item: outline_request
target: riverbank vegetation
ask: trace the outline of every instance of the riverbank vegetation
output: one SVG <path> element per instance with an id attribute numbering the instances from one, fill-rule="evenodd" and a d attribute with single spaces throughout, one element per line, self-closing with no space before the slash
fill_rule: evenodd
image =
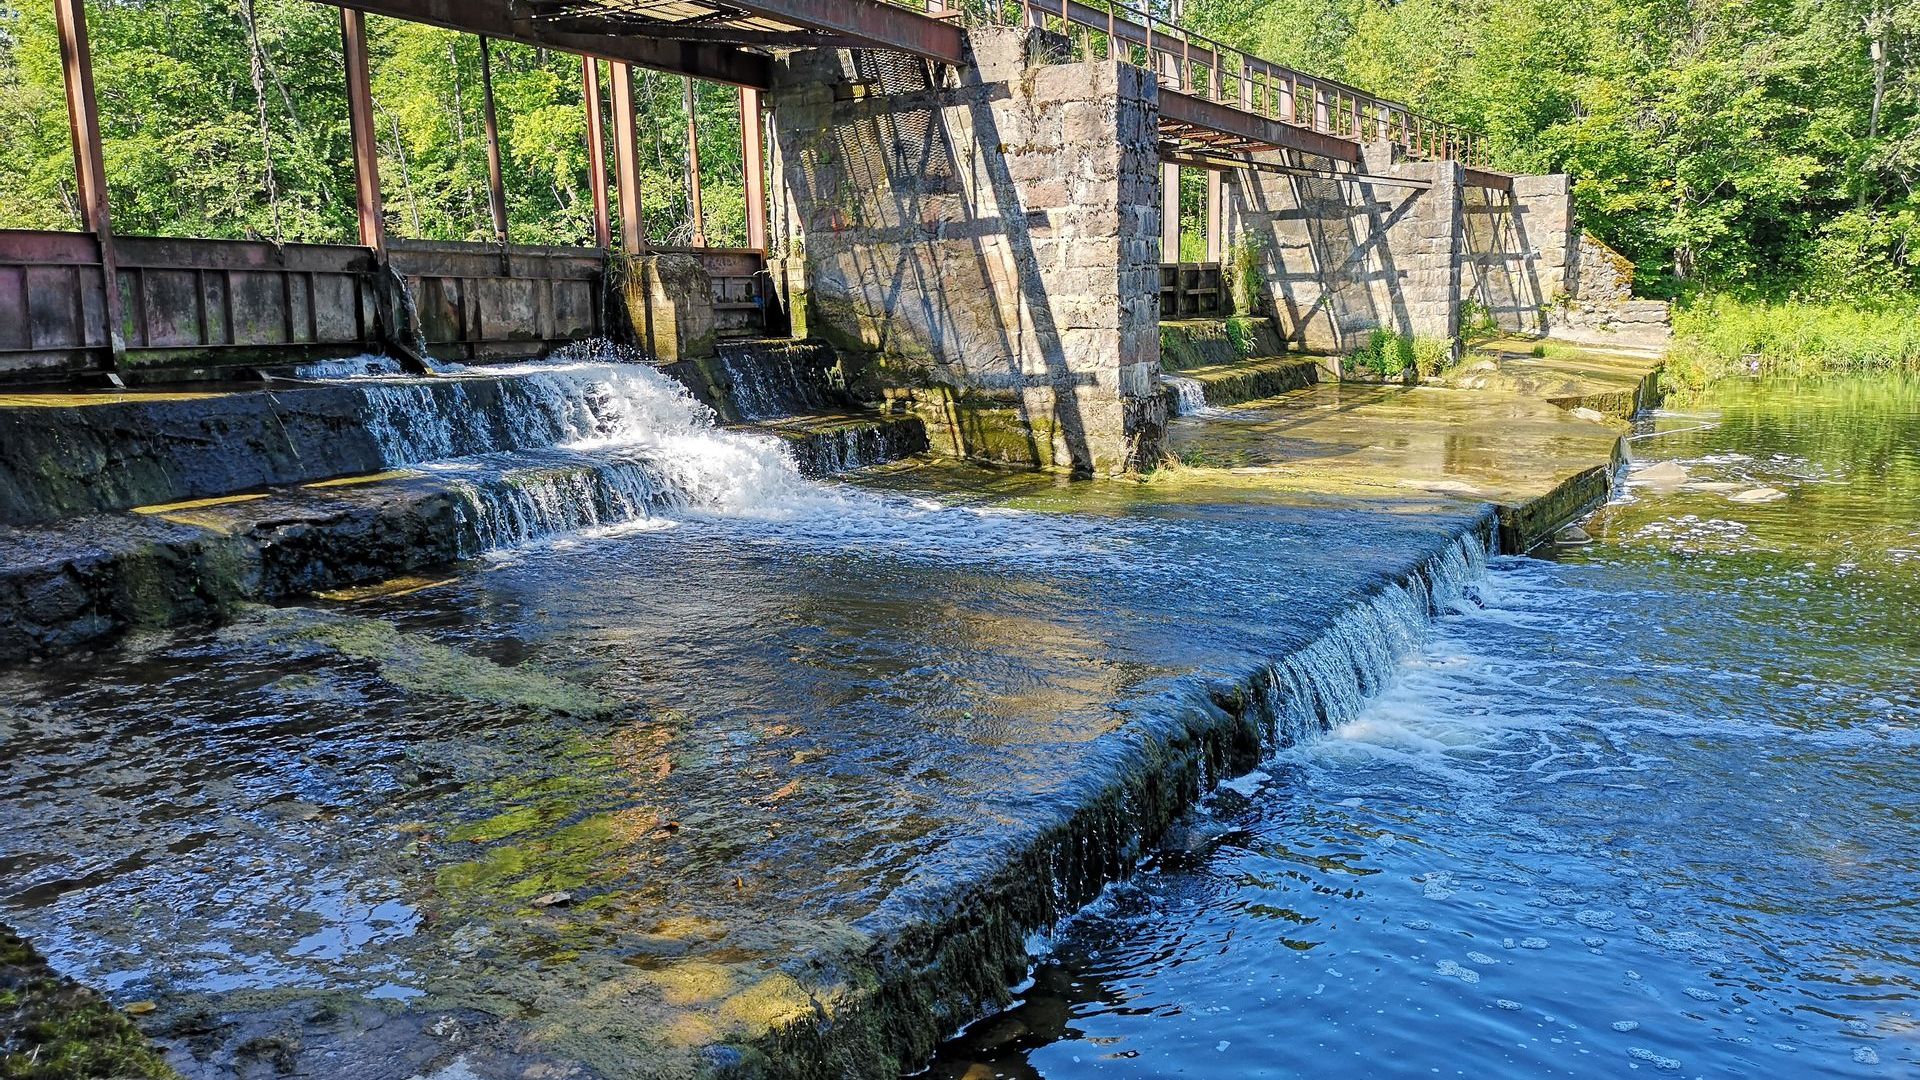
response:
<path id="1" fill-rule="evenodd" d="M 1739 376 L 1800 376 L 1886 372 L 1920 373 L 1920 305 L 1863 306 L 1840 302 L 1819 302 L 1799 299 L 1769 303 L 1712 295 L 1675 311 L 1675 344 L 1670 351 L 1665 375 L 1668 386 L 1684 400 L 1724 378 Z"/>

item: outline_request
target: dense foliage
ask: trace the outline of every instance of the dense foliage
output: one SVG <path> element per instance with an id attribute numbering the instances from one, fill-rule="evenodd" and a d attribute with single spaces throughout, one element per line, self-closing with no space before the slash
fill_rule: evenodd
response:
<path id="1" fill-rule="evenodd" d="M 1905 0 L 1189 0 L 1189 22 L 1229 43 L 1411 103 L 1432 115 L 1485 132 L 1503 167 L 1522 172 L 1568 171 L 1576 177 L 1583 225 L 1639 264 L 1641 285 L 1656 293 L 1685 295 L 1703 289 L 1775 299 L 1792 294 L 1877 305 L 1920 290 L 1920 2 Z"/>
<path id="2" fill-rule="evenodd" d="M 124 233 L 350 242 L 356 230 L 338 8 L 308 0 L 94 0 L 87 9 L 115 226 Z M 393 233 L 406 238 L 486 240 L 491 238 L 478 38 L 411 23 L 371 16 L 367 19 L 384 196 Z M 491 54 L 512 240 L 530 243 L 579 243 L 592 235 L 582 70 L 578 57 L 495 42 Z M 0 0 L 0 145 L 0 227 L 75 228 L 78 222 L 58 49 L 49 0 Z M 648 234 L 657 244 L 685 243 L 692 234 L 688 200 L 684 79 L 639 71 L 643 209 Z M 737 95 L 733 88 L 697 83 L 707 233 L 713 243 L 744 243 Z"/>
<path id="3" fill-rule="evenodd" d="M 1723 291 L 1751 297 L 1911 305 L 1920 280 L 1920 4 L 1907 0 L 1184 0 L 1183 20 L 1216 37 L 1317 74 L 1343 79 L 1486 133 L 1503 167 L 1574 173 L 1584 225 L 1639 264 L 1641 287 L 1659 296 Z M 336 8 L 307 0 L 94 0 L 89 6 L 110 185 L 123 232 L 342 241 L 352 237 L 352 190 Z M 385 194 L 393 232 L 404 237 L 480 239 L 490 236 L 476 38 L 374 17 L 369 22 Z M 496 44 L 494 66 L 514 239 L 577 243 L 590 232 L 580 67 L 576 57 Z M 59 67 L 48 0 L 0 0 L 0 226 L 72 227 L 76 220 Z M 682 79 L 645 73 L 640 87 L 647 233 L 660 244 L 690 237 Z M 720 244 L 744 239 L 736 99 L 729 87 L 698 86 L 707 233 Z M 1196 243 L 1201 190 L 1192 176 L 1182 202 Z"/>

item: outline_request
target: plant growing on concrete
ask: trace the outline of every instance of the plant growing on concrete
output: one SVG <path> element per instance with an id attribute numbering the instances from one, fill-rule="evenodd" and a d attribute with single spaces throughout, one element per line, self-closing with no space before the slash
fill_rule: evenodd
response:
<path id="1" fill-rule="evenodd" d="M 1223 271 L 1228 277 L 1226 284 L 1235 313 L 1244 316 L 1258 315 L 1267 306 L 1266 277 L 1261 268 L 1265 265 L 1268 242 L 1264 236 L 1249 233 L 1235 240 L 1228 250 Z"/>
<path id="2" fill-rule="evenodd" d="M 1350 369 L 1369 371 L 1386 379 L 1400 376 L 1417 361 L 1414 340 L 1387 328 L 1374 328 L 1369 334 L 1366 344 L 1348 356 Z"/>
<path id="3" fill-rule="evenodd" d="M 1489 339 L 1499 335 L 1501 328 L 1491 309 L 1470 297 L 1461 301 L 1459 313 L 1460 339 L 1469 343 Z"/>
<path id="4" fill-rule="evenodd" d="M 1439 376 L 1455 364 L 1460 353 L 1456 339 L 1449 338 L 1415 337 L 1411 343 L 1414 359 L 1414 365 L 1420 377 L 1429 378 Z"/>

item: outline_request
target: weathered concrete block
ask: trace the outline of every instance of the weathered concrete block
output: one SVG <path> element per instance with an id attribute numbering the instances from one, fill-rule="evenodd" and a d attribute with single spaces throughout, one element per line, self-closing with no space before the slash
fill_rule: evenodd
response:
<path id="1" fill-rule="evenodd" d="M 704 266 L 694 256 L 678 254 L 623 256 L 626 262 L 624 296 L 635 342 L 643 351 L 666 363 L 712 356 L 715 342 L 715 321 L 711 280 Z"/>

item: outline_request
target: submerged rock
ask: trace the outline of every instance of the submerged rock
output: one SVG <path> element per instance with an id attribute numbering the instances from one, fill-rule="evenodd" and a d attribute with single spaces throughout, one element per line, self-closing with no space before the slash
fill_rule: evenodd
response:
<path id="1" fill-rule="evenodd" d="M 593 689 L 563 680 L 529 663 L 511 667 L 440 644 L 423 635 L 407 632 L 380 620 L 341 615 L 300 608 L 265 610 L 220 632 L 227 641 L 286 650 L 298 655 L 325 651 L 376 664 L 381 678 L 403 689 L 542 712 L 592 717 L 610 711 L 617 703 Z"/>
<path id="2" fill-rule="evenodd" d="M 1631 477 L 1632 481 L 1659 490 L 1672 490 L 1688 482 L 1690 478 L 1688 470 L 1677 462 L 1671 461 L 1661 461 L 1643 468 L 1635 470 Z"/>
<path id="3" fill-rule="evenodd" d="M 1729 501 L 1746 504 L 1771 502 L 1787 498 L 1787 493 L 1779 489 L 1769 486 L 1760 486 L 1735 493 L 1728 496 Z"/>

